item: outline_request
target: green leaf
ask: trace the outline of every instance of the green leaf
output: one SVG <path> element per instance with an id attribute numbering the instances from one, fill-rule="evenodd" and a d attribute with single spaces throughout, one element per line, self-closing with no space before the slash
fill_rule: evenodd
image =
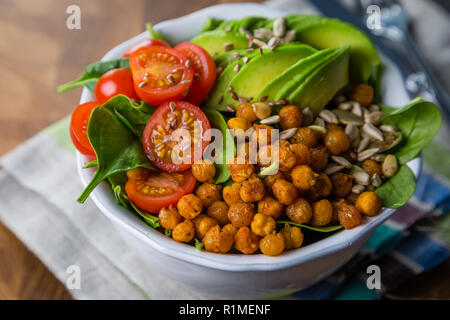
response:
<path id="1" fill-rule="evenodd" d="M 195 238 L 195 246 L 197 250 L 203 251 L 204 249 L 204 243 L 199 240 L 200 239 Z"/>
<path id="2" fill-rule="evenodd" d="M 91 115 L 88 127 L 88 138 L 96 154 L 98 162 L 98 168 L 93 178 L 77 201 L 83 203 L 99 183 L 115 173 L 124 172 L 140 167 L 144 167 L 150 169 L 155 170 L 144 153 L 140 139 L 135 133 L 138 129 L 132 130 L 117 117 L 115 111 L 115 106 L 120 106 L 129 108 L 129 114 L 135 108 L 130 99 L 124 96 L 118 96 L 111 99 L 102 106 L 94 109 Z"/>
<path id="3" fill-rule="evenodd" d="M 68 91 L 79 87 L 86 86 L 92 93 L 96 81 L 105 73 L 111 70 L 121 68 L 129 68 L 129 58 L 121 58 L 107 61 L 102 61 L 91 64 L 86 67 L 81 77 L 77 79 L 62 85 L 58 87 L 58 93 L 63 93 Z"/>
<path id="4" fill-rule="evenodd" d="M 87 162 L 84 163 L 83 169 L 92 168 L 97 168 L 98 166 L 98 162 L 96 158 L 95 160 L 94 160 Z"/>
<path id="5" fill-rule="evenodd" d="M 212 127 L 219 129 L 221 131 L 223 139 L 222 144 L 222 150 L 216 149 L 216 159 L 222 157 L 222 164 L 216 164 L 216 171 L 215 183 L 217 184 L 225 182 L 230 178 L 231 174 L 228 168 L 227 163 L 234 157 L 235 151 L 235 145 L 234 140 L 228 128 L 228 126 L 223 116 L 220 112 L 213 110 L 207 110 L 205 109 L 203 110 L 207 117 Z M 211 146 L 214 144 L 210 144 Z"/>
<path id="6" fill-rule="evenodd" d="M 342 225 L 338 225 L 321 227 L 315 227 L 307 225 L 302 224 L 298 224 L 291 221 L 277 221 L 277 223 L 284 224 L 288 224 L 302 228 L 303 228 L 318 232 L 333 232 L 342 229 L 343 227 Z"/>
<path id="7" fill-rule="evenodd" d="M 375 190 L 375 192 L 379 197 L 384 207 L 391 208 L 398 208 L 402 206 L 410 199 L 413 194 L 415 190 L 416 184 L 415 177 L 413 173 L 407 165 L 401 165 L 397 173 L 392 177 Z"/>
<path id="8" fill-rule="evenodd" d="M 149 33 L 149 34 L 150 39 L 157 39 L 164 40 L 163 36 L 158 32 L 153 29 L 153 25 L 150 23 L 146 23 L 146 28 Z"/>
<path id="9" fill-rule="evenodd" d="M 397 158 L 400 164 L 404 164 L 418 156 L 421 150 L 432 140 L 439 130 L 442 120 L 440 112 L 436 105 L 430 102 L 424 101 L 421 97 L 412 101 L 404 107 L 393 110 L 385 106 L 381 110 L 389 112 L 382 120 L 382 124 L 390 125 L 400 130 L 403 136 L 403 140 L 393 151 Z"/>

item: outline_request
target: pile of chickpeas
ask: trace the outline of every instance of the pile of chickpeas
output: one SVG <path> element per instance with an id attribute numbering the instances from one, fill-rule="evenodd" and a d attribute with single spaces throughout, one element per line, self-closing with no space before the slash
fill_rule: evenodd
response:
<path id="1" fill-rule="evenodd" d="M 227 164 L 231 174 L 232 182 L 223 187 L 212 182 L 216 172 L 215 165 L 208 160 L 201 160 L 192 166 L 192 172 L 199 183 L 194 194 L 185 195 L 179 201 L 176 207 L 163 208 L 159 214 L 159 222 L 162 228 L 170 230 L 173 240 L 181 242 L 191 242 L 195 236 L 203 242 L 205 251 L 218 253 L 239 252 L 246 254 L 261 252 L 266 255 L 277 256 L 287 250 L 302 247 L 304 237 L 301 227 L 277 222 L 286 220 L 298 224 L 320 227 L 331 225 L 341 225 L 346 229 L 354 228 L 362 223 L 363 216 L 375 216 L 381 211 L 381 201 L 371 189 L 357 194 L 351 190 L 355 184 L 353 176 L 344 170 L 327 174 L 326 169 L 332 156 L 342 156 L 352 163 L 359 163 L 352 154 L 353 150 L 350 141 L 340 124 L 326 123 L 326 133 L 321 133 L 308 127 L 302 126 L 303 114 L 299 107 L 292 105 L 283 106 L 279 112 L 279 122 L 275 125 L 282 130 L 298 128 L 289 139 L 280 140 L 278 149 L 279 165 L 279 172 L 261 178 L 256 174 L 269 165 L 260 163 L 259 154 L 263 150 L 270 155 L 271 136 L 261 129 L 269 130 L 276 127 L 260 123 L 252 103 L 245 103 L 238 106 L 235 117 L 228 120 L 229 129 L 254 129 L 254 137 L 258 142 L 258 164 L 251 164 L 248 160 L 250 144 L 245 142 L 237 147 L 243 151 L 243 158 L 235 158 Z M 382 176 L 381 165 L 372 159 L 366 159 L 360 165 L 371 177 L 375 174 Z M 352 95 L 352 100 L 364 102 L 363 106 L 370 104 L 372 97 L 367 97 L 364 92 L 359 98 L 357 94 Z"/>

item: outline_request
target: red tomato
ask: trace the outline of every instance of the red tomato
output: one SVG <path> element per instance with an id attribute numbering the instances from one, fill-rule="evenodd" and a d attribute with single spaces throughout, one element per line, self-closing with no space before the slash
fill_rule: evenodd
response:
<path id="1" fill-rule="evenodd" d="M 73 113 L 71 118 L 70 127 L 70 135 L 73 143 L 79 152 L 85 155 L 95 157 L 96 155 L 88 139 L 87 132 L 87 128 L 91 113 L 93 109 L 100 105 L 96 102 L 88 102 L 78 106 Z"/>
<path id="2" fill-rule="evenodd" d="M 158 107 L 149 120 L 144 130 L 142 138 L 144 150 L 150 161 L 156 166 L 164 171 L 173 172 L 185 171 L 191 167 L 194 161 L 200 159 L 211 138 L 210 133 L 210 125 L 208 120 L 204 113 L 196 106 L 190 103 L 182 101 L 173 101 L 165 103 Z"/>
<path id="3" fill-rule="evenodd" d="M 166 101 L 181 99 L 187 96 L 193 80 L 193 70 L 187 62 L 187 57 L 182 53 L 171 48 L 159 46 L 153 46 L 146 48 L 142 48 L 130 55 L 130 66 L 133 76 L 136 93 L 143 101 L 153 105 L 158 105 Z"/>
<path id="4" fill-rule="evenodd" d="M 177 45 L 175 49 L 182 52 L 191 60 L 194 71 L 194 80 L 187 98 L 188 101 L 196 105 L 200 105 L 214 86 L 216 79 L 216 65 L 210 54 L 201 47 L 191 42 L 185 42 Z"/>
<path id="5" fill-rule="evenodd" d="M 192 192 L 194 189 L 196 181 L 190 170 L 184 172 L 171 174 L 166 172 L 156 172 L 149 170 L 142 170 L 143 174 L 127 181 L 125 189 L 129 199 L 133 204 L 142 210 L 151 213 L 158 213 L 163 207 L 167 207 L 170 205 L 176 206 L 179 199 L 184 195 Z"/>
<path id="6" fill-rule="evenodd" d="M 170 45 L 166 42 L 162 40 L 156 39 L 146 39 L 131 47 L 124 53 L 123 57 L 128 57 L 133 53 L 138 50 L 144 47 L 149 47 L 157 45 L 157 46 L 161 46 L 170 47 Z"/>
<path id="7" fill-rule="evenodd" d="M 130 69 L 126 68 L 122 68 L 120 69 L 114 69 L 107 72 L 100 77 L 96 84 L 94 88 L 94 94 L 97 101 L 101 104 L 105 103 L 107 101 L 111 98 L 119 94 L 125 95 L 131 99 L 139 99 L 134 89 L 133 78 Z"/>

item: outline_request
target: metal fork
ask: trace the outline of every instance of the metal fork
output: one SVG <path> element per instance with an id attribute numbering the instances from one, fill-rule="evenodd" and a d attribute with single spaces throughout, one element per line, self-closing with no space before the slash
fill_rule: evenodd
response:
<path id="1" fill-rule="evenodd" d="M 450 98 L 448 94 L 434 74 L 410 35 L 408 28 L 410 21 L 408 16 L 402 5 L 396 0 L 358 0 L 359 7 L 365 14 L 364 18 L 367 22 L 368 17 L 366 14 L 368 6 L 373 5 L 377 5 L 380 9 L 380 28 L 374 28 L 370 31 L 378 36 L 382 36 L 402 45 L 407 54 L 408 59 L 416 71 L 410 74 L 406 78 L 406 87 L 412 97 L 421 95 L 424 99 L 433 101 L 438 104 L 449 120 L 450 118 Z"/>

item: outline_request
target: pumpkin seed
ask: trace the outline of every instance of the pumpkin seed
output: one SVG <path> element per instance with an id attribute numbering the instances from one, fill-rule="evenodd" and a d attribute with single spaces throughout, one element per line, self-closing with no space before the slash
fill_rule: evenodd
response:
<path id="1" fill-rule="evenodd" d="M 328 175 L 331 175 L 340 171 L 345 167 L 341 165 L 331 164 L 332 165 L 328 165 L 323 172 Z"/>
<path id="2" fill-rule="evenodd" d="M 259 122 L 262 124 L 274 124 L 279 122 L 280 121 L 280 117 L 279 115 L 275 115 L 264 119 Z"/>
<path id="3" fill-rule="evenodd" d="M 286 130 L 285 130 L 280 133 L 279 138 L 281 140 L 285 140 L 290 138 L 295 135 L 296 131 L 297 133 L 298 128 L 291 128 Z"/>
<path id="4" fill-rule="evenodd" d="M 325 127 L 325 121 L 321 118 L 317 117 L 314 122 L 314 125 Z"/>
<path id="5" fill-rule="evenodd" d="M 372 138 L 377 140 L 384 141 L 384 137 L 381 131 L 372 124 L 370 123 L 365 123 L 362 128 L 363 133 L 364 132 Z"/>
<path id="6" fill-rule="evenodd" d="M 352 175 L 355 180 L 358 184 L 361 184 L 366 186 L 370 184 L 370 176 L 366 172 L 362 172 L 358 171 L 359 172 L 354 172 Z"/>
<path id="7" fill-rule="evenodd" d="M 391 149 L 400 143 L 402 139 L 402 133 L 400 132 L 396 132 L 394 133 L 385 133 L 383 134 L 384 138 L 384 141 L 375 141 L 370 144 L 369 148 L 379 148 L 381 153 Z"/>
<path id="8" fill-rule="evenodd" d="M 373 160 L 374 160 L 378 162 L 383 162 L 386 157 L 386 155 L 384 154 L 377 154 L 373 156 Z"/>
<path id="9" fill-rule="evenodd" d="M 396 158 L 395 155 L 390 154 L 388 155 L 387 155 L 382 164 L 382 169 L 383 175 L 389 178 L 393 176 L 394 176 L 398 169 L 398 163 Z"/>
<path id="10" fill-rule="evenodd" d="M 364 120 L 360 117 L 351 112 L 346 110 L 334 109 L 332 112 L 336 115 L 341 123 L 346 124 L 351 124 L 359 126 L 364 124 Z"/>
<path id="11" fill-rule="evenodd" d="M 331 156 L 332 160 L 348 169 L 352 168 L 352 164 L 348 160 L 343 157 L 339 156 Z"/>
<path id="12" fill-rule="evenodd" d="M 358 154 L 358 161 L 363 161 L 367 159 L 376 154 L 380 150 L 377 148 L 370 148 L 372 149 L 368 149 L 359 153 Z"/>
<path id="13" fill-rule="evenodd" d="M 307 126 L 312 124 L 314 116 L 310 108 L 308 107 L 306 107 L 306 108 L 302 110 L 302 121 L 303 125 Z"/>
<path id="14" fill-rule="evenodd" d="M 338 118 L 337 117 L 334 113 L 329 110 L 325 109 L 320 112 L 319 115 L 322 119 L 329 123 L 338 124 L 339 122 Z"/>

